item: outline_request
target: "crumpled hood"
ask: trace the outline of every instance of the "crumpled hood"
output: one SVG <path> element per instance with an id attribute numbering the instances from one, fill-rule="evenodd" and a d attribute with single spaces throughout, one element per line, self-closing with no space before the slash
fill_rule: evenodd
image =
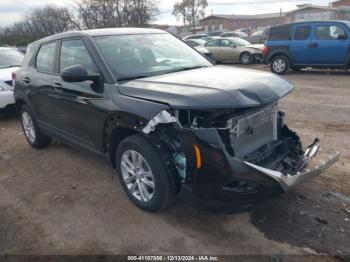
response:
<path id="1" fill-rule="evenodd" d="M 250 45 L 246 47 L 252 48 L 257 50 L 261 50 L 262 52 L 264 45 L 262 44 L 252 44 L 254 45 Z"/>
<path id="2" fill-rule="evenodd" d="M 293 86 L 288 82 L 273 74 L 259 71 L 229 66 L 212 66 L 210 67 L 168 74 L 131 81 L 121 84 L 118 88 L 123 95 L 169 104 L 173 109 L 215 109 L 256 107 L 275 102 L 285 96 L 293 90 Z"/>

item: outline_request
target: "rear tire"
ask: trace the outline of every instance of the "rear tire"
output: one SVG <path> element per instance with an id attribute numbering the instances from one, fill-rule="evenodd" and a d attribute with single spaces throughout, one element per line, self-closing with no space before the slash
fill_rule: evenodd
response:
<path id="1" fill-rule="evenodd" d="M 51 138 L 47 136 L 42 133 L 32 112 L 28 106 L 24 104 L 21 108 L 20 113 L 20 117 L 23 131 L 25 135 L 27 141 L 33 148 L 38 149 L 42 149 L 47 148 L 50 144 L 52 140 Z"/>
<path id="2" fill-rule="evenodd" d="M 247 65 L 252 64 L 254 59 L 253 58 L 252 54 L 248 52 L 243 52 L 240 56 L 240 61 L 242 64 Z"/>
<path id="3" fill-rule="evenodd" d="M 272 72 L 279 75 L 283 75 L 287 73 L 289 71 L 290 67 L 290 63 L 288 57 L 284 55 L 277 55 L 279 56 L 275 56 L 271 61 L 271 63 L 270 67 Z"/>
<path id="4" fill-rule="evenodd" d="M 122 141 L 117 150 L 116 155 L 117 173 L 120 181 L 125 192 L 135 205 L 144 210 L 151 212 L 156 212 L 170 206 L 176 199 L 176 187 L 175 174 L 172 173 L 158 149 L 146 139 L 139 135 L 135 135 L 128 137 Z"/>

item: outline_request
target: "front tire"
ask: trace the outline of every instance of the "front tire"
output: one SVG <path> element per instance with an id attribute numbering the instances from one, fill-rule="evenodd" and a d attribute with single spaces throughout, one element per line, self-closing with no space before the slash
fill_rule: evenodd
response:
<path id="1" fill-rule="evenodd" d="M 117 173 L 124 190 L 135 205 L 144 210 L 151 212 L 156 212 L 170 206 L 176 199 L 175 177 L 172 173 L 170 169 L 165 163 L 164 159 L 158 149 L 153 146 L 150 142 L 140 135 L 135 135 L 129 137 L 122 141 L 117 150 L 116 155 Z"/>
<path id="2" fill-rule="evenodd" d="M 23 105 L 21 108 L 20 113 L 21 122 L 23 131 L 25 135 L 27 141 L 33 148 L 38 149 L 42 149 L 47 148 L 50 144 L 52 139 L 42 133 L 36 121 L 32 112 L 27 105 Z"/>
<path id="3" fill-rule="evenodd" d="M 252 54 L 249 53 L 249 52 L 245 52 L 241 54 L 240 57 L 240 61 L 242 64 L 247 65 L 252 64 L 254 59 L 253 58 Z"/>
<path id="4" fill-rule="evenodd" d="M 289 58 L 283 55 L 278 55 L 271 60 L 271 71 L 276 74 L 280 75 L 284 75 L 285 74 L 289 71 L 290 65 Z"/>

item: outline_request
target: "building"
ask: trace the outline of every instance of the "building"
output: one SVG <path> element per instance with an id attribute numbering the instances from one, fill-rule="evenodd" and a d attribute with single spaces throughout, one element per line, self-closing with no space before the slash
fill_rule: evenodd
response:
<path id="1" fill-rule="evenodd" d="M 320 20 L 320 21 L 327 20 L 350 20 L 350 6 L 346 7 L 347 6 L 340 6 L 336 7 L 332 5 L 328 6 L 319 6 L 308 4 L 304 5 L 299 5 L 297 9 L 286 13 L 286 23 L 297 22 L 311 21 Z"/>
<path id="2" fill-rule="evenodd" d="M 330 6 L 333 7 L 350 7 L 350 0 L 336 0 L 338 1 L 334 1 L 330 3 Z"/>
<path id="3" fill-rule="evenodd" d="M 260 27 L 266 27 L 276 25 L 283 23 L 285 19 L 283 13 L 273 13 L 271 14 L 247 15 L 214 15 L 214 14 L 204 18 L 199 21 L 200 26 L 205 32 L 216 31 L 232 31 L 241 28 L 248 28 L 254 31 Z"/>
<path id="4" fill-rule="evenodd" d="M 252 31 L 262 28 L 286 23 L 299 22 L 317 20 L 350 20 L 350 0 L 338 0 L 330 3 L 329 6 L 319 6 L 310 4 L 298 5 L 296 9 L 285 13 L 275 13 L 255 15 L 211 15 L 204 18 L 199 21 L 199 25 L 205 32 L 218 31 L 232 31 L 241 28 L 248 28 Z"/>

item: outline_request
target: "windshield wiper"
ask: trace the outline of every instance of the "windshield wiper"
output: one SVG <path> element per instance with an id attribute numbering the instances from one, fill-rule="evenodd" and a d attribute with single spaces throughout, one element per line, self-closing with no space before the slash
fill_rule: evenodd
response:
<path id="1" fill-rule="evenodd" d="M 168 72 L 169 73 L 179 72 L 183 71 L 187 71 L 196 69 L 205 68 L 209 66 L 193 66 L 191 67 L 184 67 L 173 70 Z"/>
<path id="2" fill-rule="evenodd" d="M 134 80 L 143 78 L 150 77 L 146 75 L 136 75 L 134 76 L 126 76 L 118 78 L 118 81 L 123 81 Z"/>

